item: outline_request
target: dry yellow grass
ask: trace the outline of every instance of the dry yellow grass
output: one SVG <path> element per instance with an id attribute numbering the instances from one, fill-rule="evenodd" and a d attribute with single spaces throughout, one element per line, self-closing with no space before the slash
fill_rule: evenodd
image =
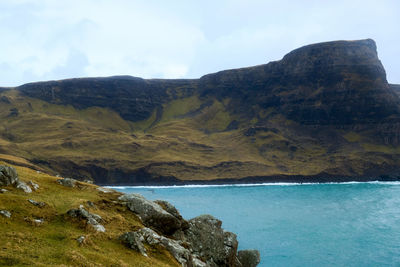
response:
<path id="1" fill-rule="evenodd" d="M 25 193 L 12 187 L 7 187 L 8 192 L 0 194 L 0 209 L 9 210 L 12 214 L 11 218 L 0 217 L 0 265 L 11 266 L 142 266 L 179 266 L 170 254 L 163 248 L 150 249 L 149 257 L 144 257 L 139 253 L 125 247 L 117 238 L 123 233 L 143 227 L 136 216 L 124 207 L 114 202 L 120 193 L 102 193 L 96 190 L 96 186 L 80 182 L 78 188 L 70 188 L 62 186 L 56 183 L 57 178 L 25 167 L 15 166 L 22 181 L 32 181 L 40 185 L 39 190 L 30 194 Z M 106 233 L 97 233 L 80 222 L 64 215 L 69 209 L 76 208 L 82 204 L 91 212 L 103 217 Z M 45 202 L 46 206 L 40 208 L 29 203 L 28 199 Z M 86 238 L 83 245 L 79 245 L 76 239 L 83 234 Z M 44 223 L 40 225 L 35 224 L 34 219 L 44 219 Z M 93 202 L 95 207 L 88 206 L 87 201 Z"/>

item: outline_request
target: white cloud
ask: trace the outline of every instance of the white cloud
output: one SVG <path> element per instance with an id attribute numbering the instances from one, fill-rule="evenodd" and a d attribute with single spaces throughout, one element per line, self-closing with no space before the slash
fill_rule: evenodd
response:
<path id="1" fill-rule="evenodd" d="M 0 43 L 0 85 L 5 86 L 16 85 L 32 81 L 82 76 L 93 76 L 130 75 L 148 78 L 167 78 L 198 77 L 207 73 L 229 68 L 233 68 L 265 63 L 282 58 L 284 54 L 297 47 L 311 43 L 339 39 L 350 39 L 373 38 L 377 41 L 379 54 L 386 68 L 390 81 L 400 83 L 400 62 L 398 58 L 398 47 L 400 36 L 400 3 L 395 0 L 374 1 L 370 0 L 304 1 L 267 1 L 257 0 L 185 1 L 173 0 L 169 1 L 87 0 L 54 1 L 50 0 L 22 0 L 12 1 L 2 0 L 0 4 L 0 35 L 3 39 Z"/>

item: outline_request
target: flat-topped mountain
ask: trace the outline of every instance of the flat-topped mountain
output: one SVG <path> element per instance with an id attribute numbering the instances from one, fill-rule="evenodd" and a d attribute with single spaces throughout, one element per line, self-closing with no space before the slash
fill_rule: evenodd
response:
<path id="1" fill-rule="evenodd" d="M 388 179 L 399 179 L 400 151 L 400 109 L 399 86 L 388 84 L 385 71 L 378 57 L 375 41 L 368 39 L 357 41 L 340 41 L 315 44 L 299 48 L 284 56 L 282 60 L 247 68 L 228 70 L 206 75 L 199 79 L 181 80 L 144 79 L 128 76 L 117 76 L 105 78 L 85 78 L 33 83 L 1 90 L 0 115 L 5 123 L 0 128 L 0 152 L 22 157 L 50 171 L 82 179 L 93 179 L 98 183 L 128 184 L 151 183 L 211 182 L 261 181 L 314 181 Z"/>

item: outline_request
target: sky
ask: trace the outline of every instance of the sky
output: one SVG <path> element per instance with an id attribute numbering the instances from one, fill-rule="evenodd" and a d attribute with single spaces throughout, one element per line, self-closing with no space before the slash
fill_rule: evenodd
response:
<path id="1" fill-rule="evenodd" d="M 126 0 L 0 0 L 0 86 L 15 86 L 30 82 L 80 77 L 129 75 L 146 78 L 197 78 L 216 71 L 262 64 L 281 59 L 287 52 L 304 45 L 320 42 L 338 40 L 374 39 L 378 47 L 378 54 L 386 70 L 388 81 L 392 83 L 400 83 L 400 0 L 327 0 L 321 1 L 305 0 L 299 1 L 291 0 L 148 0 L 144 1 Z"/>

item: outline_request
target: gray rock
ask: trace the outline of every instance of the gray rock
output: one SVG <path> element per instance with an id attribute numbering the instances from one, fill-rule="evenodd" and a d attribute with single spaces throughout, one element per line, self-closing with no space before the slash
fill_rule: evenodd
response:
<path id="1" fill-rule="evenodd" d="M 85 236 L 81 236 L 76 239 L 77 240 L 79 244 L 83 244 L 84 240 L 85 240 Z"/>
<path id="2" fill-rule="evenodd" d="M 2 215 L 8 218 L 12 217 L 11 216 L 11 213 L 9 211 L 5 210 L 0 210 L 0 215 Z"/>
<path id="3" fill-rule="evenodd" d="M 180 220 L 171 214 L 164 210 L 161 206 L 154 202 L 146 199 L 139 194 L 127 194 L 120 197 L 119 196 L 119 200 L 125 202 L 127 206 L 130 210 L 138 215 L 146 226 L 152 227 L 156 229 L 162 233 L 168 235 L 172 235 L 176 231 L 181 228 L 182 224 Z"/>
<path id="4" fill-rule="evenodd" d="M 225 231 L 221 228 L 222 222 L 210 215 L 202 215 L 189 220 L 189 228 L 185 232 L 186 240 L 192 245 L 193 253 L 197 255 L 202 259 L 205 259 L 208 266 L 241 266 L 239 261 L 236 255 L 238 243 L 236 239 L 236 235 L 230 232 Z"/>
<path id="5" fill-rule="evenodd" d="M 62 179 L 58 179 L 57 182 L 62 185 L 68 187 L 75 187 L 77 181 L 75 179 L 69 178 L 64 178 Z"/>
<path id="6" fill-rule="evenodd" d="M 30 199 L 28 199 L 28 203 L 29 202 L 34 205 L 40 207 L 44 207 L 46 204 L 43 202 L 38 202 L 34 200 Z"/>
<path id="7" fill-rule="evenodd" d="M 256 267 L 260 262 L 260 254 L 258 250 L 240 250 L 242 251 L 238 251 L 238 258 L 243 267 Z"/>
<path id="8" fill-rule="evenodd" d="M 0 189 L 0 193 L 5 193 L 9 191 L 6 189 Z"/>
<path id="9" fill-rule="evenodd" d="M 168 202 L 163 200 L 156 200 L 154 202 L 161 206 L 163 209 L 175 217 L 181 222 L 181 226 L 182 230 L 184 230 L 188 228 L 189 226 L 188 222 L 184 219 L 176 208 L 175 206 Z"/>
<path id="10" fill-rule="evenodd" d="M 18 175 L 15 169 L 15 168 L 7 166 L 1 165 L 0 166 L 0 186 L 5 186 L 12 185 L 16 184 L 19 180 Z"/>
<path id="11" fill-rule="evenodd" d="M 116 192 L 115 190 L 108 188 L 101 187 L 97 187 L 96 189 L 101 192 L 104 193 L 111 193 Z"/>
<path id="12" fill-rule="evenodd" d="M 102 221 L 101 215 L 93 214 L 84 209 L 83 205 L 80 205 L 79 209 L 72 209 L 67 212 L 68 215 L 74 218 L 82 219 L 86 220 L 86 223 L 92 227 L 95 231 L 100 232 L 105 232 L 106 230 L 104 226 L 99 223 Z"/>
<path id="13" fill-rule="evenodd" d="M 165 247 L 171 254 L 183 267 L 194 266 L 203 267 L 207 265 L 196 257 L 195 262 L 191 253 L 187 248 L 183 247 L 181 242 L 162 236 L 158 234 L 150 228 L 143 228 L 135 232 L 130 232 L 126 233 L 119 238 L 123 240 L 126 245 L 131 248 L 142 253 L 142 254 L 147 256 L 143 243 L 146 243 L 153 246 L 158 245 Z M 196 262 L 196 264 L 193 263 Z"/>
<path id="14" fill-rule="evenodd" d="M 106 230 L 104 226 L 100 224 L 90 224 L 93 229 L 97 232 L 105 232 Z"/>
<path id="15" fill-rule="evenodd" d="M 26 193 L 32 193 L 32 189 L 24 182 L 22 181 L 18 181 L 16 184 L 16 188 L 19 189 L 23 190 Z"/>
<path id="16" fill-rule="evenodd" d="M 135 232 L 129 232 L 125 233 L 121 236 L 118 238 L 121 240 L 130 248 L 141 253 L 142 255 L 147 257 L 146 249 L 145 248 L 142 242 L 143 240 L 143 238 L 139 233 Z"/>
<path id="17" fill-rule="evenodd" d="M 37 191 L 39 189 L 39 185 L 38 184 L 33 182 L 34 181 L 28 181 L 27 185 L 28 184 L 34 191 Z"/>
<path id="18" fill-rule="evenodd" d="M 33 223 L 36 225 L 40 225 L 44 223 L 44 219 L 33 219 Z"/>

